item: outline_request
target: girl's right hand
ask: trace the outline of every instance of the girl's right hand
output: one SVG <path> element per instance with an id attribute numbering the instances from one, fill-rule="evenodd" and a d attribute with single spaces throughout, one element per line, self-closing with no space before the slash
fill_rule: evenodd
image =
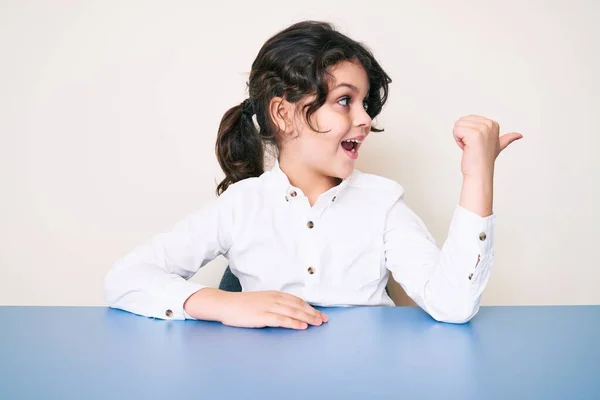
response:
<path id="1" fill-rule="evenodd" d="M 248 328 L 279 327 L 294 329 L 307 329 L 308 325 L 318 326 L 328 321 L 327 316 L 314 308 L 300 298 L 290 294 L 274 291 L 246 292 L 228 292 L 212 288 L 204 288 L 190 296 L 184 305 L 185 311 L 191 316 L 197 319 L 219 321 L 225 325 Z"/>

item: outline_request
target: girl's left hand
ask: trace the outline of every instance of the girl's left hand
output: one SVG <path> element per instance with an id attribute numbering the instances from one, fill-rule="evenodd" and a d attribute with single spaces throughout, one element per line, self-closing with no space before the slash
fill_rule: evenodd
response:
<path id="1" fill-rule="evenodd" d="M 492 120 L 482 116 L 473 115 L 460 118 L 455 124 L 453 132 L 456 143 L 463 151 L 461 166 L 462 173 L 465 178 L 484 179 L 493 178 L 494 166 L 495 161 L 500 152 L 513 142 L 522 138 L 524 136 L 519 133 L 509 133 L 499 136 L 499 124 Z"/>

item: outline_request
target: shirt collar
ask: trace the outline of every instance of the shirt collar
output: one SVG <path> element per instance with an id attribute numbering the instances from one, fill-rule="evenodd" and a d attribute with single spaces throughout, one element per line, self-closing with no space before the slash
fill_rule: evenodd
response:
<path id="1" fill-rule="evenodd" d="M 277 159 L 275 159 L 271 172 L 274 180 L 274 189 L 277 194 L 288 201 L 298 196 L 303 196 L 304 194 L 301 189 L 296 187 L 291 184 L 288 177 L 281 168 Z M 356 172 L 354 170 L 349 177 L 345 179 L 338 185 L 328 190 L 319 197 L 319 201 L 325 200 L 329 200 L 334 203 L 343 193 L 348 186 Z"/>

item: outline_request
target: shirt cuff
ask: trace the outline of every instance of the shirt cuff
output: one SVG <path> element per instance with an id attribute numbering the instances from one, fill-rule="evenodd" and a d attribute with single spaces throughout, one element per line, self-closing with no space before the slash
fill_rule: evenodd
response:
<path id="1" fill-rule="evenodd" d="M 184 310 L 184 303 L 190 296 L 206 286 L 193 282 L 188 281 L 179 276 L 173 276 L 166 286 L 162 296 L 157 303 L 155 315 L 158 318 L 170 320 L 179 320 L 192 319 Z"/>
<path id="2" fill-rule="evenodd" d="M 494 239 L 494 230 L 496 218 L 495 214 L 486 217 L 482 217 L 458 205 L 454 213 L 449 232 L 449 238 L 455 247 L 472 254 L 476 254 L 483 256 L 492 252 Z"/>
<path id="3" fill-rule="evenodd" d="M 496 218 L 495 214 L 486 217 L 482 217 L 458 205 L 455 211 L 449 231 L 447 243 L 446 257 L 448 261 L 454 268 L 455 277 L 460 285 L 466 285 L 469 289 L 473 298 L 478 298 L 487 284 L 494 258 L 494 231 Z"/>

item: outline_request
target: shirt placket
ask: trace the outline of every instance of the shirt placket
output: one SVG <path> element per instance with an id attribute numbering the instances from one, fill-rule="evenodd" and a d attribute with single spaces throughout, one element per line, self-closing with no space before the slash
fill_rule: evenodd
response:
<path id="1" fill-rule="evenodd" d="M 313 294 L 317 293 L 321 277 L 322 269 L 320 262 L 320 226 L 322 219 L 323 207 L 311 207 L 308 200 L 300 190 L 296 188 L 289 188 L 286 197 L 293 211 L 292 223 L 298 224 L 299 233 L 298 238 L 297 247 L 299 259 L 296 267 L 300 269 L 300 275 L 303 279 L 305 289 Z"/>

